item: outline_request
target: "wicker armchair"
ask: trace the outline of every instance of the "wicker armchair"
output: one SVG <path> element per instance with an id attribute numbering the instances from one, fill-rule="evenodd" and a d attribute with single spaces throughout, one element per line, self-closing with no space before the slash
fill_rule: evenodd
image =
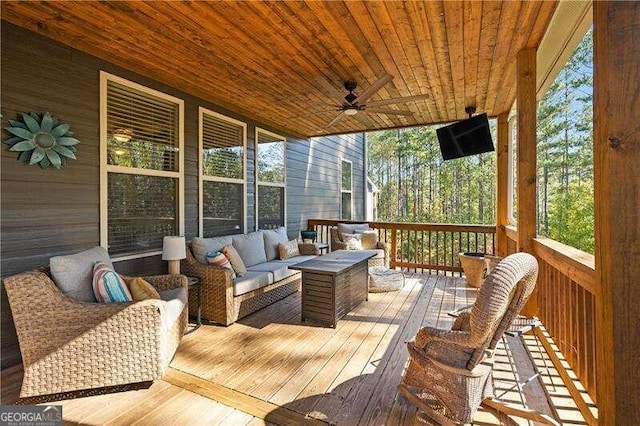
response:
<path id="1" fill-rule="evenodd" d="M 443 424 L 469 422 L 483 400 L 490 402 L 491 407 L 497 409 L 497 402 L 490 399 L 493 395 L 492 379 L 493 351 L 506 330 L 517 316 L 535 287 L 538 269 L 537 260 L 527 253 L 517 253 L 506 258 L 494 268 L 481 287 L 474 305 L 459 311 L 451 330 L 424 327 L 418 332 L 414 342 L 407 343 L 411 361 L 398 389 L 411 402 L 430 417 Z M 536 413 L 538 422 L 542 419 L 549 423 L 555 423 Z"/>
<path id="2" fill-rule="evenodd" d="M 297 273 L 267 286 L 234 297 L 234 284 L 231 270 L 223 267 L 200 263 L 193 255 L 189 242 L 186 251 L 187 257 L 181 261 L 181 272 L 187 275 L 200 278 L 201 316 L 209 321 L 227 326 L 248 315 L 259 310 L 300 290 L 301 286 L 301 274 Z M 308 243 L 302 243 L 298 245 L 301 255 L 320 255 L 319 250 L 315 245 Z M 196 304 L 197 296 L 189 296 L 189 310 L 194 316 L 198 308 Z"/>
<path id="3" fill-rule="evenodd" d="M 375 248 L 382 252 L 378 255 L 368 261 L 368 266 L 371 267 L 382 266 L 389 267 L 389 261 L 390 249 L 388 244 L 379 240 Z M 346 243 L 342 242 L 338 229 L 335 227 L 330 230 L 331 239 L 330 243 L 331 251 L 342 250 L 347 249 Z"/>
<path id="4" fill-rule="evenodd" d="M 166 303 L 160 300 L 147 300 L 139 302 L 113 303 L 90 303 L 76 301 L 64 295 L 48 275 L 48 269 L 17 274 L 3 280 L 7 293 L 16 329 L 23 361 L 24 375 L 20 397 L 28 397 L 150 381 L 161 378 L 176 350 L 187 324 L 187 311 L 186 306 L 173 324 L 163 323 Z M 187 278 L 181 275 L 145 277 L 159 292 L 183 286 L 187 289 Z"/>

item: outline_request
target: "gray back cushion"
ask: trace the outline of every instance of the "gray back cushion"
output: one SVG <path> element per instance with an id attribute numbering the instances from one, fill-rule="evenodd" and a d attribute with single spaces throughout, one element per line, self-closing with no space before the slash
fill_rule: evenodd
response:
<path id="1" fill-rule="evenodd" d="M 195 238 L 191 240 L 191 246 L 193 255 L 200 263 L 207 264 L 206 254 L 209 252 L 221 251 L 223 247 L 233 244 L 231 236 L 219 236 L 221 237 L 203 238 Z"/>
<path id="2" fill-rule="evenodd" d="M 338 222 L 337 227 L 339 234 L 354 234 L 356 230 L 364 231 L 370 229 L 368 224 L 367 223 L 359 224 L 351 224 L 339 223 Z"/>
<path id="3" fill-rule="evenodd" d="M 232 238 L 233 245 L 247 267 L 262 263 L 267 261 L 263 232 L 257 231 L 242 235 L 233 235 Z"/>
<path id="4" fill-rule="evenodd" d="M 263 230 L 264 241 L 266 257 L 267 261 L 273 260 L 279 257 L 278 252 L 278 244 L 283 243 L 288 243 L 288 238 L 287 233 L 285 227 L 281 227 L 275 230 Z"/>
<path id="5" fill-rule="evenodd" d="M 100 246 L 72 255 L 58 256 L 50 258 L 50 269 L 53 280 L 62 292 L 69 297 L 79 301 L 88 302 L 96 302 L 92 286 L 93 274 L 93 267 L 95 262 L 99 261 L 108 265 L 113 269 L 107 250 Z"/>

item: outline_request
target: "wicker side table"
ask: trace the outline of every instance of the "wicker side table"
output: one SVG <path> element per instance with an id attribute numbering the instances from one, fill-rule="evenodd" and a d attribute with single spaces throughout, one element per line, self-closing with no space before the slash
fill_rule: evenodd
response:
<path id="1" fill-rule="evenodd" d="M 465 274 L 468 283 L 475 288 L 479 288 L 484 280 L 488 260 L 485 258 L 483 253 L 459 253 L 460 262 Z"/>

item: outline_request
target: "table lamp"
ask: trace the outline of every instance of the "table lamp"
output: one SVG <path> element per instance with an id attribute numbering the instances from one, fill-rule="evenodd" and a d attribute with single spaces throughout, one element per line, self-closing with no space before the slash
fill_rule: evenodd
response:
<path id="1" fill-rule="evenodd" d="M 163 243 L 162 260 L 168 260 L 168 268 L 169 274 L 180 274 L 180 260 L 186 258 L 185 236 L 164 236 Z"/>

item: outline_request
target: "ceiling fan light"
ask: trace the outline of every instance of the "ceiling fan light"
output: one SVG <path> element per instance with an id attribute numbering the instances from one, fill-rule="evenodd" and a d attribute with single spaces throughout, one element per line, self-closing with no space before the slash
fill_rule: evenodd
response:
<path id="1" fill-rule="evenodd" d="M 352 116 L 357 114 L 358 113 L 358 109 L 354 108 L 348 108 L 344 110 L 344 114 L 347 115 Z"/>

